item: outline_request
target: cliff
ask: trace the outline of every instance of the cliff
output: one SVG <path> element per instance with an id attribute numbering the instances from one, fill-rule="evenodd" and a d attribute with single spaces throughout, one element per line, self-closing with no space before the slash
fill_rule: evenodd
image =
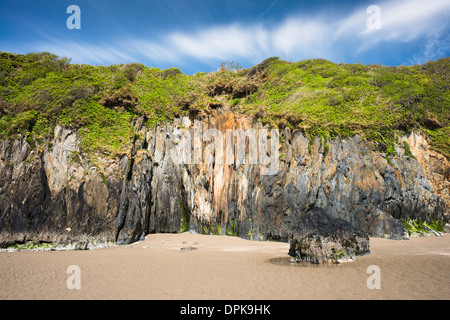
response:
<path id="1" fill-rule="evenodd" d="M 100 245 L 133 243 L 149 233 L 174 233 L 188 231 L 241 237 L 252 240 L 291 241 L 290 255 L 297 259 L 316 263 L 351 259 L 370 252 L 369 236 L 404 240 L 410 235 L 402 222 L 412 219 L 428 222 L 447 222 L 450 203 L 448 83 L 449 58 L 419 66 L 391 68 L 378 66 L 338 65 L 320 59 L 290 63 L 271 58 L 250 69 L 236 70 L 222 68 L 212 74 L 183 75 L 178 69 L 158 70 L 135 64 L 105 67 L 72 65 L 49 54 L 16 55 L 0 53 L 2 79 L 0 83 L 0 247 L 31 241 L 69 243 L 77 249 Z"/>
<path id="2" fill-rule="evenodd" d="M 0 154 L 0 243 L 1 247 L 33 240 L 64 243 L 86 241 L 94 245 L 101 243 L 132 243 L 151 233 L 175 233 L 189 230 L 197 233 L 230 235 L 255 240 L 292 241 L 291 255 L 313 257 L 320 253 L 325 261 L 331 259 L 334 252 L 350 251 L 349 256 L 370 252 L 368 236 L 408 239 L 408 232 L 397 219 L 418 218 L 425 220 L 448 219 L 450 181 L 444 172 L 449 168 L 448 160 L 429 149 L 425 138 L 415 132 L 402 138 L 410 144 L 415 159 L 398 151 L 398 155 L 388 162 L 373 142 L 365 142 L 358 137 L 327 140 L 316 138 L 311 141 L 299 132 L 293 134 L 290 129 L 271 131 L 258 122 L 230 111 L 216 111 L 203 119 L 182 118 L 150 129 L 143 126 L 142 118 L 135 121 L 136 138 L 128 154 L 116 159 L 109 159 L 98 154 L 96 167 L 81 151 L 77 132 L 57 126 L 51 146 L 32 152 L 26 140 L 3 140 Z M 260 141 L 260 134 L 266 134 L 268 162 L 251 161 L 253 147 L 261 149 L 262 144 L 253 145 L 250 138 L 238 140 L 238 132 L 256 134 L 256 141 Z M 223 133 L 214 140 L 207 137 L 208 132 Z M 321 227 L 320 218 L 325 221 Z"/>

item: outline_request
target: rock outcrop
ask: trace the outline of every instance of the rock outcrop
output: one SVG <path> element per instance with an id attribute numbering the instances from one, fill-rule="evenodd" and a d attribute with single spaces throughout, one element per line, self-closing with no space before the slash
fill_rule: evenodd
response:
<path id="1" fill-rule="evenodd" d="M 340 263 L 343 261 L 352 261 L 356 260 L 356 256 L 366 254 L 370 252 L 370 243 L 368 235 L 341 218 L 332 218 L 322 209 L 315 207 L 302 215 L 296 228 L 294 228 L 290 240 L 290 246 L 289 255 L 295 258 L 295 262 L 311 262 L 316 264 L 327 263 Z"/>
<path id="2" fill-rule="evenodd" d="M 449 178 L 444 176 L 448 163 L 437 160 L 429 167 L 429 158 L 438 156 L 427 148 L 426 141 L 416 133 L 406 137 L 417 160 L 407 156 L 398 148 L 398 155 L 388 162 L 373 144 L 356 137 L 326 141 L 318 137 L 311 141 L 300 132 L 292 133 L 290 129 L 275 131 L 266 130 L 260 123 L 235 113 L 217 111 L 202 119 L 182 118 L 150 129 L 143 126 L 141 118 L 134 123 L 137 135 L 127 154 L 116 160 L 97 154 L 94 160 L 80 150 L 77 132 L 57 126 L 52 147 L 30 148 L 25 139 L 1 141 L 0 160 L 0 247 L 35 240 L 51 242 L 89 241 L 95 243 L 131 243 L 150 233 L 173 233 L 184 231 L 232 235 L 254 240 L 292 241 L 291 253 L 298 251 L 303 256 L 317 256 L 317 262 L 325 261 L 334 253 L 362 254 L 369 251 L 367 236 L 403 239 L 409 234 L 397 220 L 402 218 L 444 219 L 450 204 L 448 193 Z M 323 247 L 321 252 L 311 249 L 319 244 Z"/>
<path id="3" fill-rule="evenodd" d="M 53 147 L 42 150 L 37 149 L 32 151 L 26 140 L 6 140 L 1 143 L 0 160 L 0 246 L 4 247 L 14 243 L 23 243 L 27 241 L 56 242 L 68 242 L 72 241 L 83 242 L 103 243 L 114 242 L 113 231 L 119 203 L 120 188 L 119 179 L 114 177 L 115 162 L 105 162 L 105 174 L 110 176 L 107 186 L 96 168 L 83 157 L 79 156 L 78 138 L 75 132 L 58 127 L 55 131 L 55 137 L 51 144 Z"/>

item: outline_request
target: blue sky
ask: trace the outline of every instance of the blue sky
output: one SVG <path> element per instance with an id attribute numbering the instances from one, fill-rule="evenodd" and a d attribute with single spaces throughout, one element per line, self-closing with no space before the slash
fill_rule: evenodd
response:
<path id="1" fill-rule="evenodd" d="M 288 61 L 297 61 L 313 58 L 323 58 L 335 62 L 392 65 L 412 65 L 450 56 L 450 0 L 331 1 L 275 0 L 126 0 L 0 0 L 0 51 L 23 53 L 48 51 L 72 59 L 72 63 L 84 63 L 99 65 L 139 62 L 151 67 L 166 68 L 177 66 L 185 73 L 206 72 L 217 70 L 221 62 L 235 62 L 244 67 L 250 67 L 269 57 L 276 56 Z M 69 5 L 77 5 L 81 10 L 81 29 L 68 30 L 66 22 L 70 15 L 66 12 Z M 366 9 L 375 4 L 380 10 L 379 29 L 369 28 L 367 24 L 373 14 Z"/>

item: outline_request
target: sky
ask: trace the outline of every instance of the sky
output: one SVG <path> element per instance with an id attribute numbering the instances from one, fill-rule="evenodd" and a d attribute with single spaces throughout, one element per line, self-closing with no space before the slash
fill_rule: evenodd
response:
<path id="1" fill-rule="evenodd" d="M 50 52 L 62 57 L 70 58 L 72 63 L 84 63 L 94 65 L 109 65 L 135 62 L 162 69 L 177 67 L 187 74 L 216 71 L 222 62 L 238 64 L 246 69 L 270 57 L 279 57 L 283 60 L 296 62 L 307 59 L 320 58 L 339 63 L 379 64 L 392 66 L 422 64 L 428 61 L 450 56 L 450 0 L 372 0 L 368 1 L 280 0 L 72 0 L 0 0 L 0 51 L 17 53 Z M 78 6 L 79 13 L 67 9 L 72 5 Z"/>

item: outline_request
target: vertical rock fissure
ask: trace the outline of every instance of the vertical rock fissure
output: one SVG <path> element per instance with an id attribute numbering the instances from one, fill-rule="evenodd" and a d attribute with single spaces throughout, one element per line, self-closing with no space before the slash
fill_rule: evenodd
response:
<path id="1" fill-rule="evenodd" d="M 189 207 L 187 203 L 186 191 L 183 180 L 182 174 L 182 170 L 180 170 L 180 201 L 180 207 L 182 215 L 180 225 L 180 233 L 186 232 L 190 230 L 190 221 L 191 213 L 189 209 Z"/>
<path id="2" fill-rule="evenodd" d="M 149 234 L 150 221 L 151 217 L 151 209 L 153 205 L 152 199 L 153 195 L 153 191 L 151 187 L 151 182 L 153 178 L 153 171 L 152 167 L 151 162 L 151 160 L 147 168 L 147 174 L 149 175 L 148 182 L 148 191 L 146 209 L 144 215 L 144 222 L 143 229 L 145 233 L 145 234 Z"/>

